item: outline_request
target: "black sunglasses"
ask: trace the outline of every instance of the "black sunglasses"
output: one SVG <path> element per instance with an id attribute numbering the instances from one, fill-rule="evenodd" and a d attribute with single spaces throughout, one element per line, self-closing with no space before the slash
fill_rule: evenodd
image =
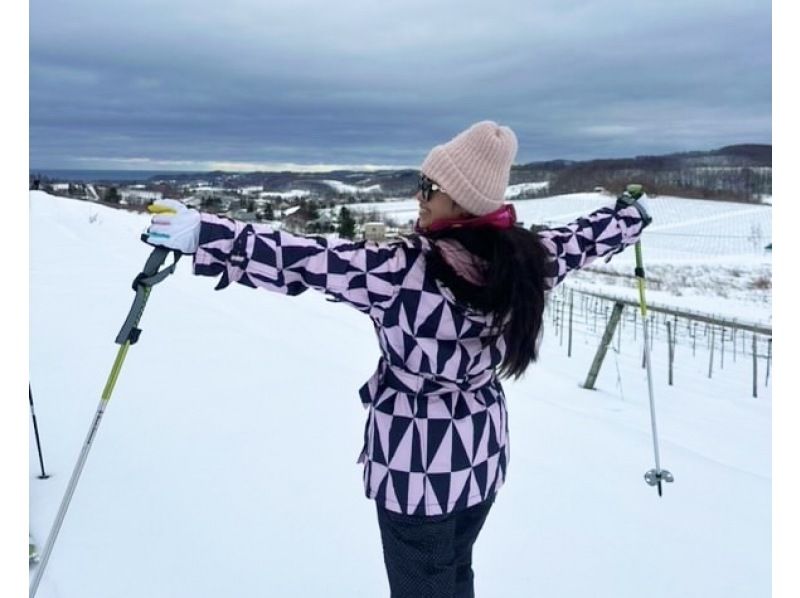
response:
<path id="1" fill-rule="evenodd" d="M 424 202 L 429 202 L 434 192 L 444 192 L 441 186 L 424 175 L 420 175 L 417 187 L 417 191 L 421 193 Z"/>

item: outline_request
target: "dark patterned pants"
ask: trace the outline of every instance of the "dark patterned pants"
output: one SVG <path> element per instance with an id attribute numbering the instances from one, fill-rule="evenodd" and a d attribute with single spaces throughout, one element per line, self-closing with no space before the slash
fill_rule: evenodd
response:
<path id="1" fill-rule="evenodd" d="M 485 521 L 494 499 L 493 498 L 467 509 L 446 515 L 425 517 L 399 514 L 377 506 L 385 562 L 391 591 L 391 598 L 473 598 L 472 548 Z"/>

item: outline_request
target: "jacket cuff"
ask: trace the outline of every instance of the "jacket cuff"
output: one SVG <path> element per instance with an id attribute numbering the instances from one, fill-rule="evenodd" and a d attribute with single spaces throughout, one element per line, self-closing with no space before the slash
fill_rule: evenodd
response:
<path id="1" fill-rule="evenodd" d="M 193 271 L 195 275 L 210 276 L 217 276 L 226 272 L 228 258 L 232 251 L 236 232 L 236 226 L 233 220 L 211 214 L 202 213 L 199 237 L 199 245 L 193 259 Z"/>
<path id="2" fill-rule="evenodd" d="M 620 212 L 630 208 L 635 208 L 642 220 L 642 228 L 644 228 L 652 222 L 652 218 L 644 206 L 639 200 L 632 203 L 617 201 L 615 208 L 617 212 Z"/>

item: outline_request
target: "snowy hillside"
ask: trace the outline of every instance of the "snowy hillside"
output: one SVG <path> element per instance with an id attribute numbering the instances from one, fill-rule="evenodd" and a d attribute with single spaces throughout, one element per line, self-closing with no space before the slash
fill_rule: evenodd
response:
<path id="1" fill-rule="evenodd" d="M 545 181 L 541 182 L 524 183 L 513 185 L 509 185 L 506 190 L 505 195 L 506 199 L 510 200 L 524 193 L 533 191 L 534 193 L 549 188 L 549 182 Z"/>
<path id="2" fill-rule="evenodd" d="M 654 219 L 643 242 L 643 253 L 649 280 L 648 287 L 654 301 L 729 317 L 745 316 L 750 321 L 769 324 L 771 317 L 772 255 L 765 248 L 772 240 L 772 205 L 755 205 L 660 196 L 648 199 Z M 580 193 L 527 200 L 512 200 L 519 218 L 526 226 L 537 224 L 560 226 L 601 206 L 612 204 L 614 199 L 602 193 Z M 611 263 L 596 262 L 586 271 L 578 273 L 570 281 L 573 286 L 635 298 L 635 283 L 632 276 L 635 263 L 633 251 L 616 256 Z M 419 204 L 413 198 L 396 201 L 352 204 L 352 210 L 375 211 L 400 223 L 415 221 Z"/>
<path id="3" fill-rule="evenodd" d="M 377 193 L 381 192 L 381 185 L 377 184 L 364 187 L 348 184 L 335 180 L 323 180 L 322 182 L 328 185 L 338 193 L 347 194 L 347 193 L 357 195 L 362 194 Z"/>
<path id="4" fill-rule="evenodd" d="M 264 192 L 260 193 L 260 198 L 271 198 L 292 199 L 296 199 L 306 197 L 311 193 L 307 190 L 297 189 L 293 189 L 286 192 Z"/>
<path id="5" fill-rule="evenodd" d="M 214 280 L 192 276 L 187 258 L 172 277 L 154 288 L 141 323 L 141 340 L 130 349 L 38 594 L 41 598 L 217 598 L 221 596 L 325 597 L 388 596 L 374 505 L 363 496 L 359 455 L 365 414 L 355 391 L 373 372 L 379 354 L 370 319 L 313 291 L 292 298 L 239 286 L 214 292 Z M 750 598 L 770 595 L 771 563 L 771 383 L 759 378 L 759 399 L 750 397 L 750 362 L 726 360 L 724 375 L 704 376 L 705 362 L 680 347 L 675 364 L 676 386 L 667 386 L 663 372 L 664 348 L 654 348 L 658 375 L 655 385 L 662 465 L 677 478 L 660 497 L 642 478 L 654 462 L 646 379 L 641 366 L 641 338 L 626 337 L 619 352 L 610 351 L 594 392 L 580 389 L 596 348 L 596 335 L 578 331 L 570 359 L 547 319 L 541 359 L 520 382 L 504 381 L 508 401 L 511 447 L 509 474 L 475 549 L 476 593 L 487 598 L 676 598 Z M 31 191 L 30 198 L 30 377 L 50 480 L 40 481 L 32 433 L 30 447 L 30 529 L 43 545 L 118 349 L 113 341 L 134 299 L 130 284 L 150 252 L 139 239 L 148 217 Z M 667 197 L 655 205 L 664 215 L 643 242 L 650 261 L 691 260 L 692 251 L 654 233 L 693 231 L 733 233 L 738 218 L 761 218 L 769 207 L 716 205 L 716 211 L 693 200 L 689 213 Z M 547 218 L 568 219 L 604 203 L 595 195 L 560 201 Z M 544 199 L 517 203 L 520 216 L 529 224 L 543 217 Z M 767 217 L 760 221 L 764 237 L 770 233 Z M 749 307 L 740 307 L 741 317 L 753 316 Z"/>

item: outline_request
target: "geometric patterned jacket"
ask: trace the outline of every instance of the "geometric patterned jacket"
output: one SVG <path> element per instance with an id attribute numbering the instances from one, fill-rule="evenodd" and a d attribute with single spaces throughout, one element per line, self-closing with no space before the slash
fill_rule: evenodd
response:
<path id="1" fill-rule="evenodd" d="M 312 287 L 350 305 L 372 318 L 381 353 L 376 371 L 358 393 L 368 414 L 360 458 L 366 495 L 390 511 L 430 516 L 466 509 L 493 496 L 505 481 L 509 457 L 507 415 L 504 392 L 495 371 L 506 353 L 502 336 L 490 336 L 490 317 L 457 304 L 451 291 L 426 271 L 426 256 L 435 242 L 423 235 L 412 235 L 391 243 L 381 243 L 296 235 L 261 224 L 247 223 L 203 213 L 199 246 L 194 258 L 194 274 L 221 277 L 217 290 L 233 282 L 295 296 Z M 637 241 L 645 224 L 636 206 L 619 209 L 604 207 L 567 225 L 537 232 L 550 256 L 547 286 L 553 289 L 570 271 L 585 266 L 596 258 L 616 253 Z"/>

